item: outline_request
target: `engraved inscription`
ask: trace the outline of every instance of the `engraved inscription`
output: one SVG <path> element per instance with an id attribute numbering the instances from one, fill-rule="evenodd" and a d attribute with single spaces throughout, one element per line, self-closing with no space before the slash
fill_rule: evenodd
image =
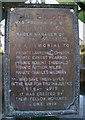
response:
<path id="1" fill-rule="evenodd" d="M 74 96 L 74 92 L 73 94 L 74 88 L 74 40 L 72 14 L 69 10 L 61 9 L 60 10 L 56 9 L 45 9 L 41 8 L 41 9 L 18 8 L 13 11 L 10 12 L 9 39 L 10 37 L 10 55 L 11 53 L 10 62 L 10 69 L 11 81 L 10 86 L 11 92 L 11 101 L 13 105 L 13 107 L 17 110 L 26 110 L 30 111 L 41 110 L 63 110 L 67 109 L 68 105 L 73 102 Z M 69 27 L 70 31 L 67 31 Z"/>

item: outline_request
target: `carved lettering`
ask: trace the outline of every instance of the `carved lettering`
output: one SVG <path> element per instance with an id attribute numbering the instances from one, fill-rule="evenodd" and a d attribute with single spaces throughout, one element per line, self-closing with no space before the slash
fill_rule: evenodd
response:
<path id="1" fill-rule="evenodd" d="M 17 8 L 14 13 L 13 10 L 10 14 L 9 34 L 10 44 L 10 56 L 11 54 L 10 63 L 10 77 L 11 75 L 10 82 L 11 95 L 10 97 L 12 102 L 15 109 L 20 110 L 28 111 L 33 110 L 31 111 L 38 110 L 44 111 L 47 110 L 56 110 L 67 109 L 67 107 L 64 103 L 68 102 L 68 104 L 72 103 L 74 101 L 70 98 L 74 98 L 73 87 L 74 89 L 74 56 L 73 49 L 74 51 L 73 40 L 74 36 L 72 30 L 73 26 L 72 21 L 68 22 L 72 17 L 72 15 L 69 16 L 69 14 L 68 9 L 63 12 L 64 11 L 55 9 L 47 10 L 47 8 L 43 9 L 41 8 L 38 10 L 26 8 L 23 9 L 21 8 Z M 68 32 L 68 27 L 72 31 Z"/>

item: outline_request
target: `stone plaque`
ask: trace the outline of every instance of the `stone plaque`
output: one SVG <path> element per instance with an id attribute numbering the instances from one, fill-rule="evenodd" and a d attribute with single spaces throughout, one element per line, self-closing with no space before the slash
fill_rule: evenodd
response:
<path id="1" fill-rule="evenodd" d="M 37 9 L 33 6 L 29 8 L 29 7 L 25 6 L 11 7 L 8 9 L 8 13 L 6 29 L 6 57 L 5 86 L 5 97 L 6 109 L 6 113 L 10 115 L 20 115 L 24 114 L 29 116 L 34 115 L 54 115 L 64 113 L 78 113 L 78 107 L 79 85 L 79 69 L 78 42 L 77 22 L 76 11 L 76 6 L 59 6 L 51 7 L 44 5 L 44 7 L 37 6 Z"/>

